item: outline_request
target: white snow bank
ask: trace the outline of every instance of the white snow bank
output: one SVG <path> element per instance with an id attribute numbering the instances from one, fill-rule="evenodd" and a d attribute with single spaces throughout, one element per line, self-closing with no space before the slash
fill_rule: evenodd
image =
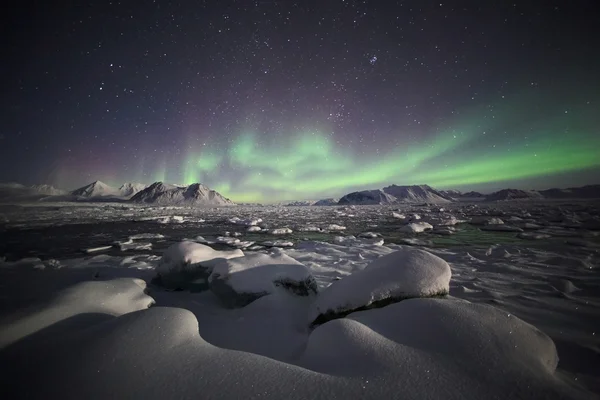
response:
<path id="1" fill-rule="evenodd" d="M 213 272 L 208 278 L 211 290 L 229 307 L 244 306 L 262 296 L 273 293 L 277 287 L 287 288 L 291 286 L 300 291 L 304 291 L 304 295 L 317 292 L 317 285 L 307 267 L 292 258 L 280 252 L 269 254 L 255 253 L 235 258 L 221 260 L 214 265 Z"/>
<path id="2" fill-rule="evenodd" d="M 142 398 L 146 399 L 195 398 L 200 392 L 203 398 L 283 398 L 292 400 L 307 399 L 385 399 L 401 397 L 406 400 L 452 398 L 470 400 L 486 398 L 506 399 L 510 398 L 535 399 L 559 398 L 572 399 L 590 398 L 590 394 L 579 390 L 554 374 L 557 358 L 553 342 L 536 328 L 501 310 L 489 306 L 454 300 L 412 299 L 380 309 L 362 312 L 320 326 L 307 336 L 307 345 L 299 347 L 297 359 L 289 364 L 248 352 L 223 349 L 205 341 L 203 333 L 210 328 L 190 311 L 172 307 L 155 307 L 98 322 L 78 331 L 58 327 L 50 344 L 34 336 L 27 345 L 16 346 L 2 356 L 7 366 L 0 390 L 1 398 L 78 398 Z M 267 296 L 243 309 L 231 311 L 242 322 L 226 324 L 229 330 L 239 327 L 253 315 L 272 314 L 268 307 L 251 309 Z M 262 318 L 260 322 L 266 337 L 274 330 L 270 319 Z M 218 319 L 212 319 L 212 329 L 219 327 Z M 251 335 L 261 336 L 258 328 Z"/>
<path id="3" fill-rule="evenodd" d="M 188 241 L 184 241 L 172 245 L 165 251 L 156 270 L 161 274 L 182 272 L 190 269 L 194 269 L 200 263 L 206 263 L 212 260 L 224 258 L 226 259 L 244 256 L 244 253 L 239 249 L 227 251 L 217 251 L 208 246 L 198 243 Z"/>
<path id="4" fill-rule="evenodd" d="M 145 294 L 146 282 L 140 279 L 123 278 L 109 281 L 92 281 L 79 283 L 60 293 L 49 305 L 25 318 L 21 319 L 6 326 L 0 327 L 0 349 L 5 347 L 27 336 L 61 321 L 79 314 L 88 313 L 98 313 L 116 316 L 135 311 L 145 309 L 154 303 L 153 299 Z"/>
<path id="5" fill-rule="evenodd" d="M 362 307 L 370 307 L 380 302 L 398 300 L 406 298 L 434 296 L 448 293 L 451 274 L 450 267 L 446 261 L 426 251 L 402 246 L 399 250 L 377 259 L 368 265 L 364 270 L 355 272 L 342 280 L 334 283 L 320 293 L 309 316 L 310 321 L 314 322 L 319 316 L 330 314 L 343 314 Z"/>

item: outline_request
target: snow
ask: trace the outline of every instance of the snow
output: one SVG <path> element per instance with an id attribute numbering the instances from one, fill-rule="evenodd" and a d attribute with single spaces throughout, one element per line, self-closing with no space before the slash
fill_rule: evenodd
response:
<path id="1" fill-rule="evenodd" d="M 264 246 L 273 247 L 293 247 L 294 243 L 290 241 L 280 240 L 275 240 L 273 241 L 266 241 L 262 242 L 263 247 Z"/>
<path id="2" fill-rule="evenodd" d="M 157 268 L 157 272 L 161 274 L 182 272 L 183 271 L 196 268 L 199 263 L 205 263 L 216 259 L 241 257 L 245 255 L 241 250 L 221 251 L 217 251 L 206 245 L 188 241 L 184 241 L 172 245 L 165 251 Z"/>
<path id="3" fill-rule="evenodd" d="M 242 307 L 261 297 L 272 293 L 279 288 L 287 290 L 294 293 L 299 290 L 304 295 L 315 294 L 317 290 L 317 285 L 309 270 L 302 264 L 290 257 L 282 253 L 274 253 L 270 254 L 254 253 L 241 257 L 221 260 L 214 265 L 212 273 L 208 278 L 211 290 L 229 307 Z M 287 286 L 292 286 L 292 289 L 287 289 Z"/>
<path id="4" fill-rule="evenodd" d="M 303 232 L 320 232 L 321 230 L 321 228 L 311 225 L 307 225 L 309 226 L 304 226 L 297 228 L 298 231 Z"/>
<path id="5" fill-rule="evenodd" d="M 346 314 L 360 308 L 370 307 L 382 302 L 391 301 L 415 297 L 426 297 L 447 294 L 449 290 L 449 284 L 451 273 L 448 263 L 442 259 L 426 251 L 406 247 L 402 247 L 397 251 L 377 259 L 368 265 L 365 269 L 358 271 L 331 285 L 320 293 L 309 316 L 310 321 L 314 323 L 322 317 L 328 320 L 336 317 L 327 314 Z"/>
<path id="6" fill-rule="evenodd" d="M 7 231 L 0 232 L 0 338 L 5 347 L 0 350 L 1 398 L 187 398 L 201 396 L 220 398 L 398 398 L 416 399 L 425 398 L 543 398 L 588 399 L 600 392 L 597 312 L 600 289 L 597 221 L 598 205 L 592 202 L 514 202 L 443 205 L 445 209 L 418 205 L 354 207 L 336 210 L 325 207 L 284 207 L 188 208 L 86 202 L 19 206 L 0 210 Z M 228 221 L 236 214 L 239 220 L 265 219 L 264 227 L 321 227 L 334 223 L 348 227 L 344 232 L 305 234 L 319 242 L 292 235 L 294 247 L 278 249 L 252 245 L 236 255 L 285 255 L 304 265 L 319 287 L 317 296 L 297 296 L 280 287 L 241 308 L 227 309 L 213 292 L 168 291 L 156 285 L 138 286 L 135 281 L 152 282 L 165 249 L 185 237 L 205 236 L 211 244 L 225 231 L 241 230 Z M 338 285 L 348 285 L 396 250 L 417 249 L 396 244 L 407 240 L 451 265 L 450 295 L 440 299 L 417 298 L 350 314 L 310 329 L 311 316 L 318 301 Z M 405 215 L 418 214 L 435 228 L 417 236 L 397 231 L 404 224 L 391 216 L 392 208 Z M 152 249 L 121 254 L 113 245 L 108 253 L 83 254 L 82 250 L 116 242 L 152 243 Z M 535 232 L 479 231 L 491 218 L 500 218 L 513 228 L 536 224 Z M 187 223 L 166 225 L 128 222 L 176 214 Z M 201 268 L 203 274 L 213 270 L 213 260 L 186 263 L 182 254 L 179 270 Z M 460 221 L 482 216 L 480 227 L 466 224 L 457 229 L 440 224 L 454 217 Z M 208 287 L 207 275 L 194 275 L 194 285 Z M 213 249 L 201 258 L 223 259 L 223 252 Z M 273 243 L 279 238 L 265 231 L 260 240 Z M 546 235 L 534 241 L 523 240 L 521 235 Z M 395 282 L 395 274 L 387 274 L 381 282 Z M 436 235 L 438 231 L 453 232 L 451 237 Z M 378 233 L 378 237 L 361 237 L 364 232 Z M 214 248 L 226 248 L 225 243 L 215 243 Z M 69 299 L 72 290 L 80 294 Z"/>
<path id="7" fill-rule="evenodd" d="M 184 187 L 166 184 L 162 182 L 156 182 L 132 196 L 131 201 L 137 203 L 167 205 L 216 206 L 226 206 L 235 204 L 217 192 L 199 183 L 195 183 Z"/>
<path id="8" fill-rule="evenodd" d="M 426 222 L 414 222 L 406 225 L 400 228 L 399 231 L 403 232 L 414 233 L 419 233 L 424 232 L 424 231 L 433 229 L 432 225 Z"/>
<path id="9" fill-rule="evenodd" d="M 346 227 L 341 225 L 335 224 L 329 224 L 324 227 L 323 230 L 328 231 L 339 231 L 346 230 Z"/>
<path id="10" fill-rule="evenodd" d="M 121 194 L 118 189 L 110 186 L 100 181 L 96 181 L 87 185 L 75 190 L 71 192 L 72 195 L 78 197 L 90 198 L 101 197 L 119 197 Z"/>
<path id="11" fill-rule="evenodd" d="M 290 234 L 293 232 L 292 229 L 288 228 L 278 228 L 268 231 L 272 234 L 275 235 L 279 235 Z"/>
<path id="12" fill-rule="evenodd" d="M 238 217 L 234 217 L 227 220 L 231 223 L 234 224 L 247 226 L 252 227 L 257 225 L 261 223 L 263 219 L 259 218 L 241 219 Z"/>
<path id="13" fill-rule="evenodd" d="M 247 228 L 247 232 L 257 232 L 261 231 L 261 228 L 258 226 L 250 226 Z"/>
<path id="14" fill-rule="evenodd" d="M 146 309 L 154 303 L 153 299 L 145 294 L 146 282 L 136 279 L 123 278 L 109 281 L 91 281 L 79 283 L 62 292 L 49 304 L 42 309 L 28 316 L 0 329 L 0 349 L 5 347 L 29 335 L 75 315 L 86 313 L 96 313 L 116 316 L 135 311 Z"/>

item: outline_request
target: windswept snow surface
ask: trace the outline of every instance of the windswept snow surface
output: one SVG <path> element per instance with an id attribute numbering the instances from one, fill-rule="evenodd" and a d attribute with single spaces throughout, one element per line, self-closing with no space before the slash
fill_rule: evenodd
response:
<path id="1" fill-rule="evenodd" d="M 600 206 L 592 202 L 538 202 L 529 199 L 525 202 L 455 203 L 440 206 L 270 207 L 203 208 L 102 203 L 25 205 L 0 208 L 0 332 L 0 398 L 258 398 L 440 398 L 463 399 L 547 398 L 594 399 L 600 391 L 600 335 L 598 323 L 600 304 Z M 158 273 L 187 271 L 199 267 L 211 273 L 220 264 L 236 289 L 247 284 L 268 292 L 240 308 L 228 309 L 212 291 L 169 291 L 151 283 Z M 353 313 L 312 328 L 310 322 L 317 304 L 347 302 L 384 291 L 391 282 L 418 295 L 426 283 L 449 289 L 449 297 L 436 299 L 418 298 Z M 312 276 L 318 286 L 317 295 L 299 296 L 273 287 L 273 278 L 278 272 L 298 280 Z M 440 267 L 435 279 L 407 279 L 403 254 L 423 254 L 421 273 Z M 434 228 L 420 233 L 403 232 L 408 223 L 428 223 Z M 525 232 L 482 230 L 491 226 L 517 227 Z M 153 220 L 181 216 L 179 223 L 157 224 Z M 283 237 L 270 232 L 283 226 L 293 231 Z M 303 266 L 293 271 L 275 269 L 278 264 Z M 239 251 L 236 244 L 257 242 Z M 374 271 L 389 269 L 382 279 Z M 331 229 L 332 225 L 347 227 L 342 231 Z M 260 227 L 260 231 L 246 231 L 249 226 Z M 236 238 L 223 232 L 240 232 Z M 400 243 L 419 244 L 418 249 Z M 84 250 L 101 249 L 87 255 Z"/>

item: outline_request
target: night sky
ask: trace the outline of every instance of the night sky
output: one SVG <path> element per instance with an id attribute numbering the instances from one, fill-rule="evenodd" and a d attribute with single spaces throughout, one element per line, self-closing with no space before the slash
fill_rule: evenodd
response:
<path id="1" fill-rule="evenodd" d="M 0 122 L 0 181 L 16 181 L 24 184 L 49 183 L 70 190 L 98 179 L 114 186 L 129 182 L 203 183 L 238 202 L 325 198 L 342 195 L 353 190 L 378 188 L 391 184 L 428 184 L 437 188 L 488 191 L 505 187 L 526 188 L 567 187 L 600 182 L 600 86 L 599 15 L 592 0 L 462 1 L 354 1 L 350 0 L 290 1 L 91 1 L 73 7 L 51 2 L 25 2 L 3 10 L 2 115 Z"/>

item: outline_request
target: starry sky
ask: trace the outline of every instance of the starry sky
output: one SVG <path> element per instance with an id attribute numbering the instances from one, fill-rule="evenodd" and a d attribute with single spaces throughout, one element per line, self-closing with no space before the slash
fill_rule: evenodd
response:
<path id="1" fill-rule="evenodd" d="M 17 181 L 25 184 L 48 183 L 70 190 L 98 179 L 114 186 L 127 182 L 203 183 L 240 203 L 337 197 L 354 190 L 381 188 L 390 184 L 428 184 L 437 188 L 488 191 L 507 187 L 526 188 L 567 187 L 600 182 L 600 56 L 596 39 L 600 29 L 594 0 L 378 1 L 371 0 L 233 1 L 90 1 L 78 5 L 24 1 L 3 12 L 3 101 L 0 125 L 0 181 Z"/>

